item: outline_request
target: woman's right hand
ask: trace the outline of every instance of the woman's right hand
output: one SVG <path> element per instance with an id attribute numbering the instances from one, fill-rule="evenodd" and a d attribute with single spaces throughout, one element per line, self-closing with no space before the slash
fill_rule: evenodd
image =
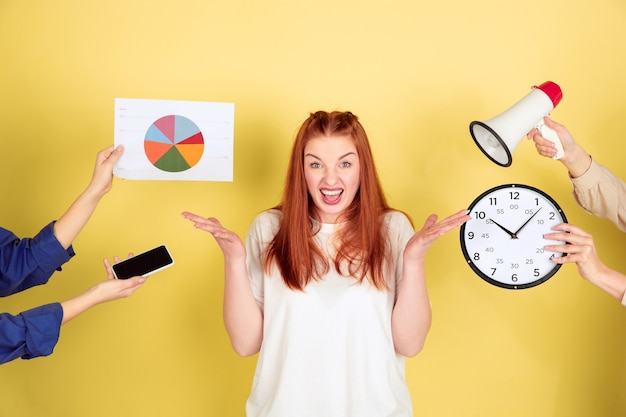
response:
<path id="1" fill-rule="evenodd" d="M 204 230 L 212 234 L 222 251 L 225 258 L 236 258 L 241 257 L 245 258 L 246 252 L 243 242 L 237 234 L 223 227 L 218 219 L 211 217 L 207 218 L 188 212 L 183 212 L 182 216 L 186 219 L 194 223 L 194 227 Z"/>

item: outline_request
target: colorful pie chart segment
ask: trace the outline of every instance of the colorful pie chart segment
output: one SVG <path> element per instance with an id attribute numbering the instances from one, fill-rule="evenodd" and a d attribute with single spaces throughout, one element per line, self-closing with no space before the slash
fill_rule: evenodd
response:
<path id="1" fill-rule="evenodd" d="M 188 170 L 198 163 L 203 155 L 204 147 L 204 139 L 202 133 L 196 124 L 188 118 L 178 115 L 167 115 L 155 121 L 148 129 L 145 136 L 144 145 L 145 154 L 150 162 L 158 169 L 169 172 L 179 172 Z"/>

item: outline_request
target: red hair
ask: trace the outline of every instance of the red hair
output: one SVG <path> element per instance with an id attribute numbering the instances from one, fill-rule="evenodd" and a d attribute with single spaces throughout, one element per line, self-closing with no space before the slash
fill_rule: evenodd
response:
<path id="1" fill-rule="evenodd" d="M 331 266 L 337 271 L 353 277 L 359 282 L 368 279 L 374 287 L 380 290 L 389 288 L 383 275 L 383 267 L 389 244 L 382 214 L 390 210 L 382 190 L 365 130 L 356 116 L 349 112 L 329 112 L 319 111 L 310 115 L 304 122 L 297 133 L 291 154 L 282 200 L 276 208 L 282 212 L 282 220 L 278 231 L 265 252 L 264 265 L 267 273 L 274 262 L 277 266 L 286 285 L 293 290 L 303 290 L 306 285 L 329 271 L 330 264 L 314 240 L 313 219 L 319 221 L 313 202 L 308 193 L 304 171 L 304 149 L 310 139 L 322 136 L 347 136 L 353 139 L 360 162 L 360 185 L 352 203 L 341 215 L 339 221 L 347 224 L 339 230 L 337 250 Z"/>

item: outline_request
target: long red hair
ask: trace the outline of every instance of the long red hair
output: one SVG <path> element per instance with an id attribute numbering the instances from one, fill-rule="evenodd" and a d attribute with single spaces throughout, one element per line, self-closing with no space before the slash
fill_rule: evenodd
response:
<path id="1" fill-rule="evenodd" d="M 337 251 L 332 263 L 333 269 L 355 278 L 359 282 L 368 279 L 374 287 L 380 290 L 389 288 L 383 275 L 383 268 L 389 244 L 382 214 L 390 210 L 381 187 L 366 132 L 356 116 L 349 112 L 332 112 L 318 111 L 310 115 L 304 122 L 297 133 L 291 154 L 282 201 L 276 208 L 282 212 L 282 220 L 278 231 L 264 254 L 264 266 L 267 272 L 275 263 L 286 285 L 293 290 L 303 290 L 308 283 L 321 277 L 331 266 L 314 240 L 313 219 L 319 220 L 313 203 L 308 193 L 304 171 L 304 149 L 310 139 L 322 136 L 350 136 L 354 141 L 360 163 L 360 186 L 352 203 L 341 216 L 339 221 L 347 224 L 339 230 Z"/>

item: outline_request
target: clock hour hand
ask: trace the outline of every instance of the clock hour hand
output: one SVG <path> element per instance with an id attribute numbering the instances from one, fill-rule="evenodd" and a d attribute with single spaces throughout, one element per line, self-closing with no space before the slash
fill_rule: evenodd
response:
<path id="1" fill-rule="evenodd" d="M 541 209 L 540 207 L 524 224 L 515 232 L 515 236 L 517 237 L 517 236 L 520 232 L 534 217 Z"/>
<path id="2" fill-rule="evenodd" d="M 511 238 L 512 239 L 517 239 L 517 238 L 516 234 L 510 231 L 503 226 L 498 223 L 494 220 L 490 218 L 491 221 L 508 234 Z"/>

